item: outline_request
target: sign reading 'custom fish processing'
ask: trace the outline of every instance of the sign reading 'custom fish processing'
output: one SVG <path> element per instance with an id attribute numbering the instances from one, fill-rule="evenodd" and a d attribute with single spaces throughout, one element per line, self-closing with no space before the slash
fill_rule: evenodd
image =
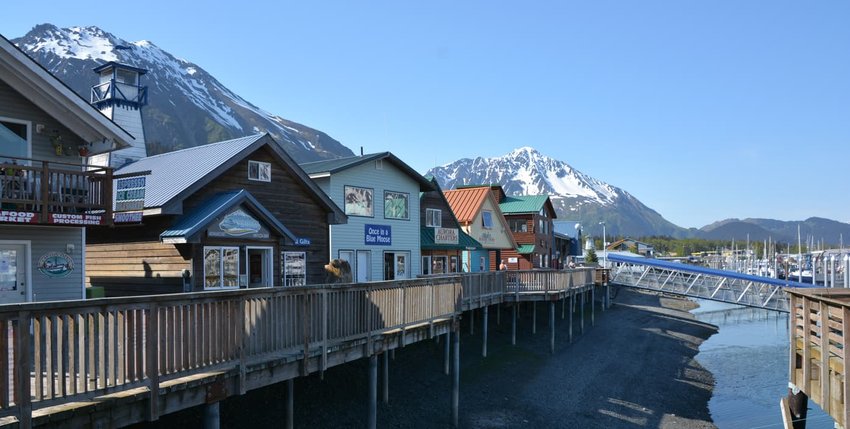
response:
<path id="1" fill-rule="evenodd" d="M 211 225 L 208 230 L 208 235 L 212 237 L 233 237 L 256 238 L 269 238 L 270 234 L 268 229 L 263 226 L 260 222 L 241 208 L 238 207 L 216 219 Z"/>

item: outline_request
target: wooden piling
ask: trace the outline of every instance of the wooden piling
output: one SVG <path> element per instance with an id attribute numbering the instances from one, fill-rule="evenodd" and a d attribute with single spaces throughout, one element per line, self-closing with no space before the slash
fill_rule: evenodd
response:
<path id="1" fill-rule="evenodd" d="M 591 301 L 590 299 L 591 307 L 591 326 L 595 326 L 595 288 L 596 287 L 592 286 L 590 292 L 591 290 Z"/>
<path id="2" fill-rule="evenodd" d="M 583 336 L 584 332 L 584 318 L 585 313 L 584 312 L 586 296 L 586 291 L 582 291 L 584 292 L 581 292 L 580 303 L 580 312 L 581 318 L 580 325 L 581 333 Z"/>
<path id="3" fill-rule="evenodd" d="M 511 344 L 515 346 L 516 344 L 517 317 L 518 308 L 517 310 L 517 308 L 519 303 L 518 302 L 514 302 L 512 306 L 512 339 Z"/>
<path id="4" fill-rule="evenodd" d="M 452 385 L 452 421 L 454 427 L 458 427 L 459 417 L 459 384 L 460 378 L 459 374 L 460 372 L 460 350 L 459 331 L 453 338 L 453 369 L 454 369 Z"/>
<path id="5" fill-rule="evenodd" d="M 369 357 L 369 371 L 368 414 L 367 427 L 371 429 L 375 429 L 377 425 L 377 355 L 373 353 Z"/>
<path id="6" fill-rule="evenodd" d="M 550 353 L 554 355 L 555 349 L 555 302 L 551 300 L 550 305 L 550 313 L 549 317 L 550 325 Z"/>
<path id="7" fill-rule="evenodd" d="M 482 352 L 482 356 L 486 358 L 487 356 L 488 334 L 488 306 L 483 307 L 483 339 Z"/>
<path id="8" fill-rule="evenodd" d="M 444 335 L 446 336 L 445 340 L 444 353 L 444 374 L 449 376 L 450 372 L 450 355 L 451 335 L 451 331 L 449 331 Z"/>
<path id="9" fill-rule="evenodd" d="M 389 352 L 385 351 L 383 354 L 383 377 L 382 381 L 383 385 L 383 403 L 388 405 L 389 397 Z"/>
<path id="10" fill-rule="evenodd" d="M 287 380 L 287 398 L 286 421 L 286 425 L 287 429 L 294 429 L 294 379 L 291 378 Z"/>
<path id="11" fill-rule="evenodd" d="M 203 414 L 203 429 L 220 429 L 220 402 L 214 402 L 205 404 Z"/>
<path id="12" fill-rule="evenodd" d="M 535 301 L 533 302 L 532 303 L 532 334 L 535 335 L 536 333 L 536 326 L 537 316 L 536 305 L 536 301 Z"/>

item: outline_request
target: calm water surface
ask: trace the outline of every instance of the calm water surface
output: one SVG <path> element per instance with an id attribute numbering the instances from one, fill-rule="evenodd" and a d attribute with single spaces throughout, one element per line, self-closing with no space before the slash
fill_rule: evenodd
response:
<path id="1" fill-rule="evenodd" d="M 696 357 L 699 362 L 714 375 L 716 384 L 709 408 L 713 420 L 719 428 L 782 428 L 779 400 L 787 394 L 788 376 L 788 315 L 775 312 L 748 308 L 712 301 L 697 300 L 701 307 L 692 311 L 698 319 L 719 326 L 719 332 L 703 343 Z M 810 400 L 807 429 L 833 429 L 833 420 Z"/>

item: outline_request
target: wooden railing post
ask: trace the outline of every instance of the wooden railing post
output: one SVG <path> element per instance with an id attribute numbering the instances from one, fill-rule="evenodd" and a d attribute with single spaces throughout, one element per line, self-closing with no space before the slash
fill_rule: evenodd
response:
<path id="1" fill-rule="evenodd" d="M 237 321 L 241 322 L 241 326 L 236 332 L 236 344 L 238 348 L 238 363 L 239 377 L 238 386 L 240 395 L 244 395 L 247 391 L 246 374 L 246 364 L 245 359 L 248 340 L 250 336 L 250 324 L 247 316 L 246 306 L 248 302 L 246 295 L 242 295 L 238 300 L 237 317 Z"/>
<path id="2" fill-rule="evenodd" d="M 110 168 L 106 168 L 105 179 L 103 186 L 101 188 L 101 203 L 104 207 L 106 217 L 105 221 L 107 225 L 113 225 L 113 194 L 112 190 L 113 186 L 113 170 Z"/>
<path id="3" fill-rule="evenodd" d="M 850 376 L 848 376 L 848 369 L 850 366 L 850 345 L 848 345 L 848 333 L 850 333 L 850 308 L 844 306 L 842 310 L 842 337 L 844 344 L 842 351 L 841 367 L 842 373 L 842 383 L 843 389 L 842 402 L 843 408 L 841 412 L 843 415 L 843 426 L 847 428 L 850 423 Z"/>
<path id="4" fill-rule="evenodd" d="M 159 400 L 159 368 L 158 363 L 159 350 L 160 345 L 158 336 L 159 330 L 158 304 L 155 302 L 149 304 L 148 311 L 148 316 L 145 322 L 146 330 L 146 373 L 148 378 L 149 398 L 149 404 L 148 417 L 149 421 L 154 421 L 158 419 L 159 415 L 158 398 Z"/>
<path id="5" fill-rule="evenodd" d="M 49 182 L 51 181 L 51 177 L 49 173 L 48 162 L 43 160 L 42 165 L 40 187 L 39 192 L 41 196 L 41 223 L 48 223 L 49 186 Z"/>
<path id="6" fill-rule="evenodd" d="M 30 371 L 32 364 L 30 353 L 29 329 L 31 313 L 27 311 L 21 311 L 18 315 L 18 321 L 15 338 L 14 354 L 15 360 L 15 369 L 18 381 L 15 386 L 15 400 L 19 413 L 18 417 L 20 429 L 28 429 L 32 428 L 32 405 L 30 377 Z M 4 331 L 1 335 L 8 335 Z"/>

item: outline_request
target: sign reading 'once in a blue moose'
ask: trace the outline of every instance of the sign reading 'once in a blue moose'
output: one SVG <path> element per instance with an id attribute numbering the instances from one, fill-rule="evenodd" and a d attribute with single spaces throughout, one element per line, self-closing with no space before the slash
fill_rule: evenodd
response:
<path id="1" fill-rule="evenodd" d="M 365 224 L 365 245 L 383 245 L 388 246 L 392 245 L 392 241 L 391 226 L 387 225 L 381 225 Z"/>

